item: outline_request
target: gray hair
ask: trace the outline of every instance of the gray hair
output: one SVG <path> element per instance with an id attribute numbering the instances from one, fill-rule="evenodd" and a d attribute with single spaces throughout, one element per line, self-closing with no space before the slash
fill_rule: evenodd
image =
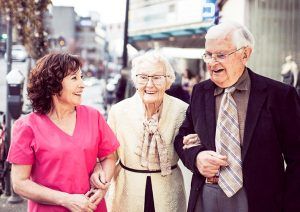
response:
<path id="1" fill-rule="evenodd" d="M 172 84 L 175 80 L 175 74 L 174 70 L 166 57 L 163 56 L 159 51 L 155 50 L 153 51 L 149 51 L 145 53 L 142 55 L 138 56 L 132 60 L 132 66 L 131 73 L 131 77 L 135 85 L 136 85 L 136 75 L 140 69 L 142 64 L 147 63 L 148 63 L 155 66 L 157 65 L 161 65 L 165 71 L 165 73 L 167 81 L 167 89 L 171 87 Z"/>
<path id="2" fill-rule="evenodd" d="M 254 49 L 255 40 L 253 35 L 252 34 L 244 25 L 234 22 L 224 22 L 210 28 L 207 32 L 206 36 L 205 37 L 206 40 L 211 39 L 224 39 L 228 37 L 229 36 L 231 36 L 232 41 L 236 47 L 237 49 L 243 47 L 248 46 L 253 49 Z"/>

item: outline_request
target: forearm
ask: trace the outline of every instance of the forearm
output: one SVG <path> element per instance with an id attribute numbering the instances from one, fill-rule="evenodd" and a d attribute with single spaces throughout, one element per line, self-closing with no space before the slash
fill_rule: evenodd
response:
<path id="1" fill-rule="evenodd" d="M 100 161 L 102 169 L 104 172 L 106 177 L 106 181 L 109 182 L 110 182 L 114 174 L 115 169 L 116 165 L 116 162 L 117 158 L 115 153 L 113 153 L 109 155 L 102 160 L 101 159 L 101 163 Z"/>
<path id="2" fill-rule="evenodd" d="M 67 199 L 69 194 L 67 193 L 54 190 L 38 184 L 29 179 L 25 179 L 27 180 L 13 180 L 13 187 L 15 192 L 24 197 L 33 201 L 45 204 L 56 205 L 64 206 L 64 203 L 66 199 Z"/>

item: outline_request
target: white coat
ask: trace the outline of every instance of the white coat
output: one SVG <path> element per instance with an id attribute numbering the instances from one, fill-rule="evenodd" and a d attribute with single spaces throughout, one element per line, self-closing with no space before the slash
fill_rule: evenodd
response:
<path id="1" fill-rule="evenodd" d="M 125 170 L 118 165 L 116 172 L 109 191 L 107 200 L 108 210 L 112 212 L 143 212 L 145 195 L 146 181 L 147 176 L 151 176 L 155 211 L 158 212 L 182 212 L 186 211 L 186 199 L 182 173 L 179 167 L 172 170 L 172 174 L 164 177 L 159 173 L 146 174 L 133 172 Z M 120 146 L 117 151 L 118 157 L 125 166 L 135 169 L 142 170 L 146 169 L 140 165 L 140 157 L 134 153 L 140 139 L 142 139 L 143 133 L 143 124 L 145 113 L 145 107 L 139 95 L 137 93 L 132 97 L 124 100 L 112 106 L 109 113 L 108 122 L 109 125 L 116 135 L 120 143 Z M 174 148 L 173 143 L 175 137 L 185 117 L 185 113 L 188 105 L 184 102 L 178 99 L 165 94 L 164 97 L 162 110 L 159 122 L 159 130 L 161 135 L 167 146 L 169 158 L 172 166 L 177 164 L 179 158 Z"/>

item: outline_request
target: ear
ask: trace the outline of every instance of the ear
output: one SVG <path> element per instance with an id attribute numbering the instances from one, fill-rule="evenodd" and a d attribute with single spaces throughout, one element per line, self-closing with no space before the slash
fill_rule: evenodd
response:
<path id="1" fill-rule="evenodd" d="M 243 59 L 243 63 L 246 65 L 246 64 L 249 59 L 252 52 L 252 49 L 250 47 L 246 47 L 244 50 L 243 54 L 243 58 L 241 59 Z"/>

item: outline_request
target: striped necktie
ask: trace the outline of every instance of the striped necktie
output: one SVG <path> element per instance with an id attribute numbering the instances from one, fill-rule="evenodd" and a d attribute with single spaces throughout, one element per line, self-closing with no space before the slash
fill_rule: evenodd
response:
<path id="1" fill-rule="evenodd" d="M 218 118 L 216 132 L 216 141 L 217 151 L 222 155 L 226 155 L 227 157 L 228 166 L 220 168 L 218 184 L 222 189 L 228 197 L 233 196 L 238 190 L 242 188 L 243 184 L 241 153 L 240 139 L 238 118 L 237 107 L 232 95 L 235 90 L 235 87 L 229 87 L 231 88 L 226 88 L 222 98 Z"/>

